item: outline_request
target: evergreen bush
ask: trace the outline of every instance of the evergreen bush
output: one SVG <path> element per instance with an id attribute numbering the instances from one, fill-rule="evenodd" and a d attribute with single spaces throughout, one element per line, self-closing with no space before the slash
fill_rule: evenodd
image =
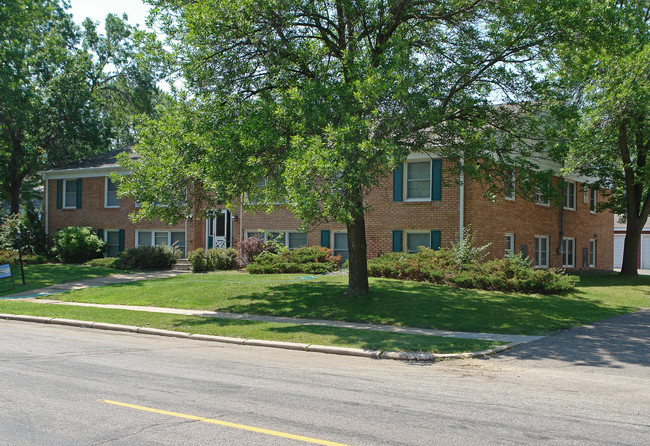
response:
<path id="1" fill-rule="evenodd" d="M 176 262 L 180 255 L 180 251 L 176 248 L 164 245 L 158 246 L 142 246 L 134 248 L 130 248 L 125 251 L 121 252 L 114 264 L 115 268 L 127 270 L 159 270 L 170 269 Z"/>
<path id="2" fill-rule="evenodd" d="M 266 251 L 262 254 L 257 256 L 246 268 L 249 273 L 258 274 L 295 273 L 322 274 L 338 270 L 341 259 L 340 256 L 333 256 L 330 248 L 315 247 L 306 247 L 293 250 L 285 250 L 275 253 Z"/>
<path id="3" fill-rule="evenodd" d="M 191 271 L 195 273 L 224 270 L 229 270 L 236 269 L 238 265 L 237 262 L 238 252 L 232 248 L 222 248 L 210 249 L 207 251 L 201 248 L 191 251 L 188 257 Z"/>

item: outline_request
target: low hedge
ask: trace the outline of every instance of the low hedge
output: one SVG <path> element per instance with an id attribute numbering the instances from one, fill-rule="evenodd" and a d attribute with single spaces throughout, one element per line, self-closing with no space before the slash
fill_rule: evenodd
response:
<path id="1" fill-rule="evenodd" d="M 258 274 L 295 273 L 322 274 L 338 270 L 341 260 L 340 256 L 333 256 L 331 250 L 327 248 L 314 246 L 282 251 L 277 253 L 269 252 L 265 252 L 257 256 L 246 268 L 249 273 Z"/>
<path id="2" fill-rule="evenodd" d="M 134 248 L 130 248 L 122 252 L 114 263 L 115 268 L 126 270 L 157 270 L 170 269 L 176 262 L 180 255 L 177 249 L 164 245 L 160 246 L 142 246 Z"/>
<path id="3" fill-rule="evenodd" d="M 19 255 L 18 251 L 8 250 L 0 250 L 0 264 L 4 264 L 19 265 Z M 48 259 L 46 256 L 38 254 L 32 254 L 22 253 L 23 264 L 29 265 L 34 264 L 40 264 L 47 263 Z"/>
<path id="4" fill-rule="evenodd" d="M 574 290 L 579 278 L 572 276 L 568 276 L 563 270 L 533 269 L 529 261 L 517 256 L 466 265 L 462 268 L 455 263 L 452 252 L 443 249 L 436 251 L 424 248 L 417 253 L 389 253 L 368 261 L 368 270 L 369 276 L 428 282 L 466 288 L 513 292 L 548 294 L 563 294 Z"/>
<path id="5" fill-rule="evenodd" d="M 223 270 L 229 270 L 236 269 L 238 265 L 237 260 L 238 252 L 232 248 L 220 248 L 205 250 L 200 248 L 189 253 L 188 259 L 192 273 L 198 273 Z"/>

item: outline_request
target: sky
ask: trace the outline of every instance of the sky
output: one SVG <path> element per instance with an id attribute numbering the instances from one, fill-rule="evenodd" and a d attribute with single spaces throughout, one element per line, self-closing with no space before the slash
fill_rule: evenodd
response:
<path id="1" fill-rule="evenodd" d="M 93 21 L 100 22 L 102 30 L 105 17 L 110 13 L 114 13 L 121 17 L 123 13 L 127 13 L 128 17 L 128 23 L 132 25 L 138 24 L 141 29 L 146 28 L 145 21 L 150 6 L 143 4 L 141 0 L 70 0 L 70 8 L 67 12 L 72 13 L 75 23 L 81 24 L 86 17 L 90 17 Z"/>

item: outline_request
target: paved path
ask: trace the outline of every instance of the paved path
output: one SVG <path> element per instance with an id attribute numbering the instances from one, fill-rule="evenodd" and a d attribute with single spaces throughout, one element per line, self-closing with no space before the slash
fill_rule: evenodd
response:
<path id="1" fill-rule="evenodd" d="M 8 295 L 0 296 L 0 299 L 7 299 L 33 297 L 53 294 L 92 287 L 103 286 L 120 283 L 124 283 L 145 280 L 169 278 L 186 273 L 182 271 L 172 270 L 165 270 L 163 271 L 158 271 L 131 273 L 120 273 L 102 277 L 58 284 L 38 289 L 34 289 Z"/>

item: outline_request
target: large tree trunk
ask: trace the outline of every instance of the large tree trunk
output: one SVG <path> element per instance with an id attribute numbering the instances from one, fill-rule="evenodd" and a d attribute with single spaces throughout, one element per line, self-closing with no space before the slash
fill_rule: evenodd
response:
<path id="1" fill-rule="evenodd" d="M 626 234 L 624 244 L 623 258 L 620 276 L 638 276 L 638 262 L 640 238 L 645 221 L 641 222 L 639 218 L 632 215 L 627 218 Z"/>
<path id="2" fill-rule="evenodd" d="M 21 193 L 20 195 L 21 188 L 20 184 L 16 185 L 12 185 L 12 186 L 9 192 L 10 198 L 10 213 L 15 214 L 19 213 L 20 209 L 20 203 Z"/>
<path id="3" fill-rule="evenodd" d="M 347 224 L 347 230 L 349 257 L 349 277 L 348 288 L 345 294 L 352 295 L 358 295 L 367 294 L 369 290 L 367 266 L 367 253 L 365 223 L 365 216 L 363 210 L 363 194 L 361 193 L 352 199 L 357 202 L 355 204 L 359 212 L 354 212 L 353 221 Z"/>

